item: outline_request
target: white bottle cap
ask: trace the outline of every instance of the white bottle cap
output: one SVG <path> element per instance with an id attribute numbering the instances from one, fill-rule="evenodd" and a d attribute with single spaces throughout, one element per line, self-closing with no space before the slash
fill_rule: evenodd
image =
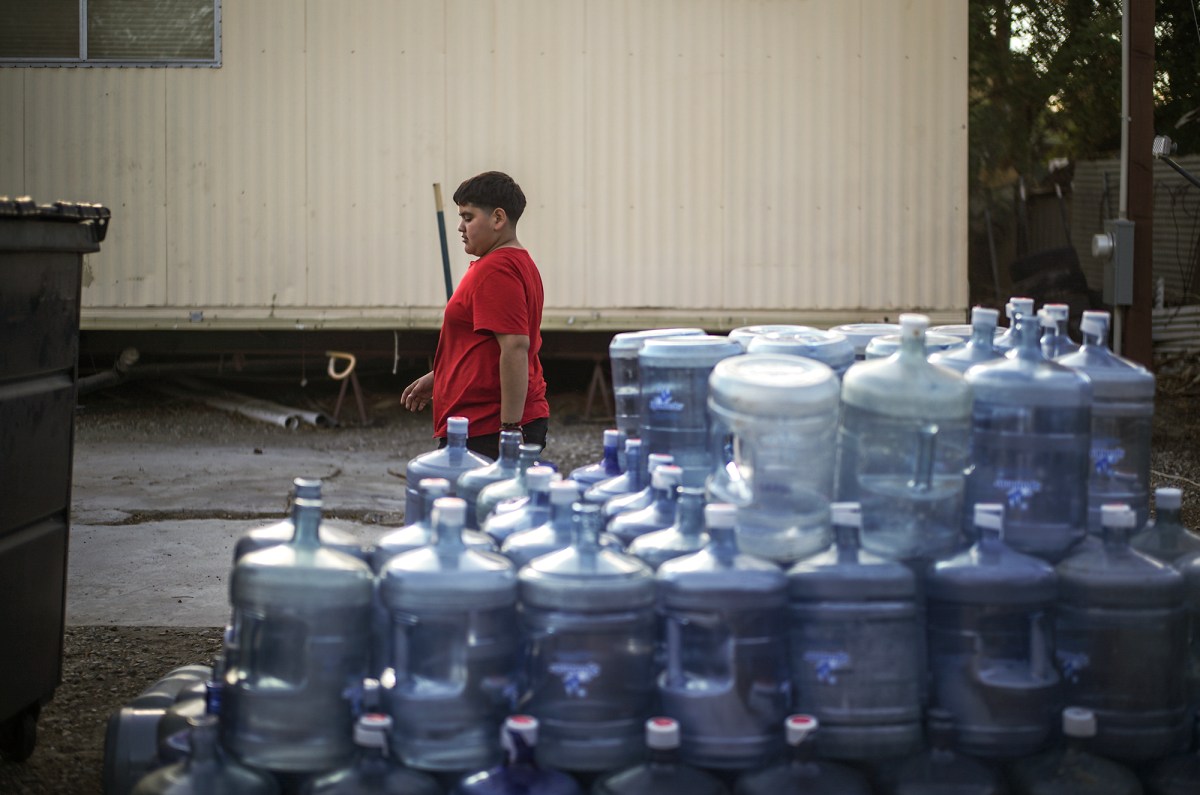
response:
<path id="1" fill-rule="evenodd" d="M 1018 314 L 1025 316 L 1032 314 L 1035 304 L 1034 298 L 1026 297 L 1012 297 L 1009 302 L 1010 311 L 1009 316 L 1010 318 Z"/>
<path id="2" fill-rule="evenodd" d="M 1002 504 L 998 503 L 977 503 L 974 507 L 974 526 L 984 529 L 1000 530 L 1002 526 L 1004 509 Z"/>
<path id="3" fill-rule="evenodd" d="M 555 471 L 549 467 L 543 466 L 533 466 L 525 471 L 526 485 L 529 491 L 548 491 Z"/>
<path id="4" fill-rule="evenodd" d="M 434 502 L 431 517 L 433 524 L 445 523 L 452 526 L 464 524 L 466 504 L 461 498 L 454 497 L 439 497 Z"/>
<path id="5" fill-rule="evenodd" d="M 929 323 L 929 319 L 926 315 L 911 313 L 900 314 L 899 320 L 901 328 L 901 338 L 910 338 L 922 334 L 927 330 Z"/>
<path id="6" fill-rule="evenodd" d="M 682 469 L 672 464 L 668 464 L 659 467 L 653 471 L 651 482 L 652 487 L 656 489 L 668 489 L 681 483 L 682 479 Z"/>
<path id="7" fill-rule="evenodd" d="M 1080 329 L 1082 333 L 1097 336 L 1104 336 L 1109 328 L 1110 316 L 1108 312 L 1095 310 L 1088 310 L 1084 312 L 1081 320 Z"/>
<path id="8" fill-rule="evenodd" d="M 1101 508 L 1101 527 L 1133 528 L 1136 526 L 1136 513 L 1126 504 L 1103 504 Z"/>
<path id="9" fill-rule="evenodd" d="M 1061 303 L 1048 303 L 1043 305 L 1043 310 L 1048 313 L 1057 321 L 1068 320 L 1070 311 L 1069 305 Z"/>
<path id="10" fill-rule="evenodd" d="M 1094 713 L 1089 709 L 1078 707 L 1068 707 L 1063 710 L 1062 721 L 1063 734 L 1069 737 L 1086 738 L 1095 736 L 1097 732 L 1097 726 Z"/>
<path id="11" fill-rule="evenodd" d="M 668 717 L 655 717 L 646 721 L 645 728 L 645 738 L 647 747 L 654 750 L 669 750 L 678 748 L 680 744 L 680 729 L 677 721 Z"/>
<path id="12" fill-rule="evenodd" d="M 418 484 L 418 491 L 423 494 L 436 497 L 445 496 L 450 493 L 451 485 L 447 478 L 421 478 Z"/>
<path id="13" fill-rule="evenodd" d="M 1155 490 L 1155 503 L 1157 508 L 1169 510 L 1177 510 L 1181 508 L 1182 498 L 1182 489 L 1171 487 L 1160 487 Z"/>
<path id="14" fill-rule="evenodd" d="M 799 714 L 789 716 L 785 721 L 786 743 L 791 746 L 798 746 L 814 733 L 819 728 L 819 722 L 817 718 L 810 715 Z"/>
<path id="15" fill-rule="evenodd" d="M 551 482 L 549 486 L 551 503 L 557 505 L 570 505 L 578 499 L 579 495 L 579 484 L 574 481 L 568 480 Z"/>
<path id="16" fill-rule="evenodd" d="M 733 504 L 725 503 L 709 503 L 704 509 L 705 525 L 713 529 L 727 529 L 736 527 L 737 508 Z"/>
<path id="17" fill-rule="evenodd" d="M 521 738 L 527 746 L 532 747 L 537 744 L 539 723 L 535 717 L 528 715 L 512 715 L 507 718 L 501 733 L 502 745 L 508 750 L 515 750 L 511 744 L 510 734 L 515 734 Z"/>
<path id="18" fill-rule="evenodd" d="M 620 444 L 621 432 L 616 429 L 608 429 L 603 432 L 603 445 L 606 447 L 615 447 Z"/>
<path id="19" fill-rule="evenodd" d="M 972 321 L 972 325 L 984 324 L 993 327 L 997 325 L 999 314 L 997 310 L 990 308 L 978 306 L 973 307 L 971 317 Z"/>
<path id="20" fill-rule="evenodd" d="M 467 435 L 468 431 L 469 421 L 466 417 L 458 416 L 453 416 L 447 419 L 447 435 L 456 434 Z"/>
<path id="21" fill-rule="evenodd" d="M 1046 328 L 1057 328 L 1057 319 L 1044 307 L 1037 313 L 1041 327 Z"/>
<path id="22" fill-rule="evenodd" d="M 361 747 L 386 749 L 388 745 L 387 735 L 391 731 L 393 723 L 392 719 L 389 715 L 378 713 L 368 713 L 359 717 L 354 729 L 354 743 Z"/>
<path id="23" fill-rule="evenodd" d="M 861 528 L 862 524 L 861 509 L 860 503 L 856 502 L 835 502 L 830 504 L 831 518 L 831 523 L 835 526 L 851 526 Z"/>

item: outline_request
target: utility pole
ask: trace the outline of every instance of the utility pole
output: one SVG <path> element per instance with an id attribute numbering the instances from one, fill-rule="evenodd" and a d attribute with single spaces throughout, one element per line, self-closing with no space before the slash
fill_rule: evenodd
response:
<path id="1" fill-rule="evenodd" d="M 1153 146 L 1154 136 L 1155 8 L 1154 0 L 1126 0 L 1126 8 L 1129 15 L 1129 68 L 1123 78 L 1128 84 L 1129 107 L 1128 188 L 1128 217 L 1134 224 L 1133 257 L 1134 261 L 1132 301 L 1126 313 L 1122 343 L 1123 355 L 1148 367 L 1152 365 L 1153 247 Z"/>

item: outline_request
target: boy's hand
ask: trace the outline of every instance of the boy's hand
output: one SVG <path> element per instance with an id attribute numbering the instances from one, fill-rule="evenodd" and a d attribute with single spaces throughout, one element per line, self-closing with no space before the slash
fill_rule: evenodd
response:
<path id="1" fill-rule="evenodd" d="M 401 397 L 401 402 L 409 411 L 416 412 L 423 410 L 431 401 L 433 392 L 433 373 L 429 372 L 414 381 L 403 390 Z"/>

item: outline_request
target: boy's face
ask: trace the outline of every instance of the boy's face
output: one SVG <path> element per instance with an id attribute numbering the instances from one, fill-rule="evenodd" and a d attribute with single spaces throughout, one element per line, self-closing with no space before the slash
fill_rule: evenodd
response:
<path id="1" fill-rule="evenodd" d="M 464 244 L 464 251 L 473 256 L 482 256 L 493 250 L 500 239 L 505 215 L 502 210 L 494 209 L 490 211 L 473 204 L 458 204 L 460 221 L 458 231 Z"/>

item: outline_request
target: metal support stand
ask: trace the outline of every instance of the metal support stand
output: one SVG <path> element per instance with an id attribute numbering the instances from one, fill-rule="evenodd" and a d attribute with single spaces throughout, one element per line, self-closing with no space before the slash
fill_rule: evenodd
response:
<path id="1" fill-rule="evenodd" d="M 360 417 L 361 424 L 365 426 L 369 422 L 360 385 L 355 372 L 356 358 L 353 354 L 328 350 L 326 354 L 329 358 L 327 372 L 330 377 L 341 382 L 339 393 L 332 415 L 332 420 L 335 425 L 339 423 L 340 413 L 348 386 L 352 386 Z M 336 364 L 339 359 L 348 363 L 342 371 L 337 371 Z"/>

